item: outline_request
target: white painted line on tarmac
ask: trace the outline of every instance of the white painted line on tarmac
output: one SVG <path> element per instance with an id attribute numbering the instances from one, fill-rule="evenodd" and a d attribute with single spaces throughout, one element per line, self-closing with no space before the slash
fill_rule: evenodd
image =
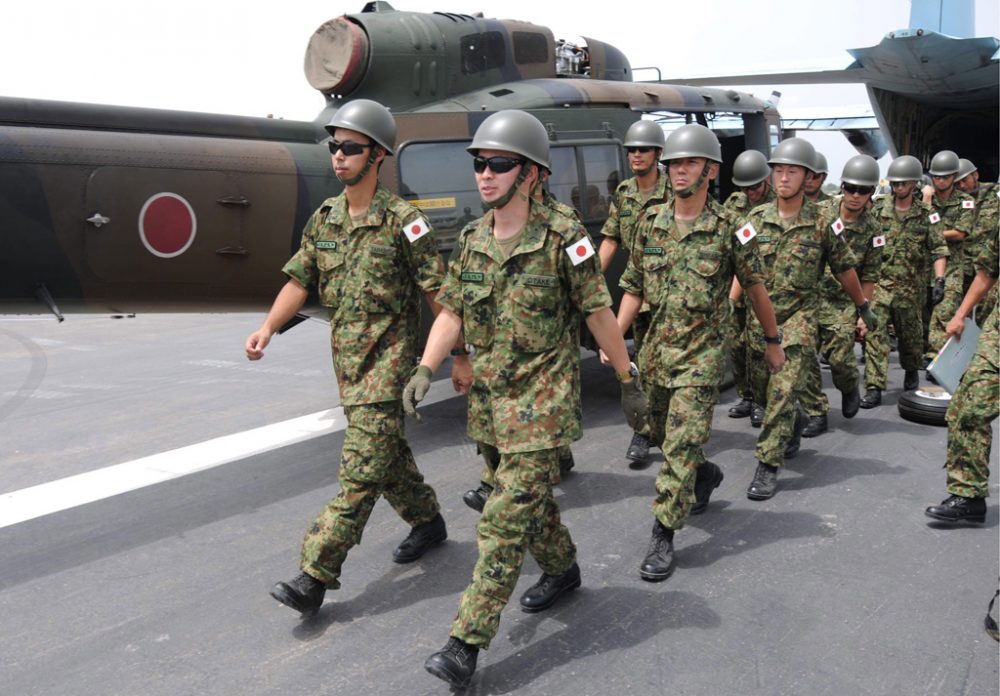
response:
<path id="1" fill-rule="evenodd" d="M 191 445 L 0 495 L 0 529 L 33 519 L 244 459 L 283 447 L 346 429 L 346 420 L 342 406 Z M 451 381 L 447 379 L 434 382 L 420 406 L 426 406 L 454 397 Z"/>

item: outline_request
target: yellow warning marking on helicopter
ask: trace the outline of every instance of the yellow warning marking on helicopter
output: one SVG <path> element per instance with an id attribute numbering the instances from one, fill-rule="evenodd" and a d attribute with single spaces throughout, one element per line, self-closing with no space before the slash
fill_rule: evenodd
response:
<path id="1" fill-rule="evenodd" d="M 446 209 L 456 207 L 456 197 L 447 197 L 445 198 L 440 198 L 421 200 L 423 199 L 410 200 L 409 203 L 423 210 Z"/>

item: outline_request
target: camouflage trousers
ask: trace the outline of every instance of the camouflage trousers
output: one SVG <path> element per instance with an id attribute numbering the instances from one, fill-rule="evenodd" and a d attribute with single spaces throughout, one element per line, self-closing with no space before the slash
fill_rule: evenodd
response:
<path id="1" fill-rule="evenodd" d="M 818 353 L 822 353 L 830 364 L 832 380 L 836 389 L 842 392 L 854 391 L 858 387 L 859 377 L 854 349 L 855 342 L 856 308 L 848 302 L 845 306 L 838 306 L 823 300 L 818 316 L 817 329 L 817 348 L 806 362 L 806 370 L 799 400 L 808 416 L 818 416 L 826 414 L 829 409 L 829 401 L 822 389 L 822 379 Z"/>
<path id="2" fill-rule="evenodd" d="M 633 340 L 633 348 L 636 358 L 636 362 L 641 372 L 642 368 L 638 360 L 638 356 L 643 342 L 651 324 L 651 313 L 648 311 L 640 311 L 636 316 L 632 324 Z M 639 430 L 634 432 L 640 435 L 650 438 L 650 432 L 649 421 Z"/>
<path id="3" fill-rule="evenodd" d="M 360 543 L 364 527 L 378 498 L 383 495 L 400 517 L 412 527 L 431 521 L 440 511 L 434 490 L 423 479 L 404 436 L 404 426 L 401 402 L 393 401 L 344 407 L 348 423 L 345 433 L 339 472 L 340 492 L 319 514 L 306 534 L 301 549 L 300 567 L 331 589 L 338 589 L 342 563 L 351 548 Z"/>
<path id="4" fill-rule="evenodd" d="M 755 456 L 762 463 L 777 467 L 783 465 L 785 448 L 791 437 L 797 411 L 797 403 L 808 360 L 814 360 L 814 348 L 796 345 L 784 347 L 786 361 L 782 370 L 773 376 L 768 370 L 764 354 L 749 348 L 748 363 L 754 401 L 764 407 L 764 417 L 755 450 Z"/>
<path id="5" fill-rule="evenodd" d="M 945 328 L 958 309 L 963 298 L 963 276 L 960 272 L 956 274 L 949 274 L 946 278 L 944 299 L 932 309 L 929 324 L 928 344 L 925 356 L 926 361 L 932 360 L 945 344 L 947 340 Z"/>
<path id="6" fill-rule="evenodd" d="M 988 496 L 989 465 L 992 442 L 992 423 L 1000 414 L 998 391 L 1000 387 L 1000 372 L 996 363 L 998 348 L 996 328 L 994 323 L 992 333 L 988 327 L 981 336 L 979 347 L 950 402 L 946 416 L 948 427 L 948 441 L 946 467 L 947 473 L 947 489 L 950 494 L 966 497 L 984 498 Z"/>
<path id="7" fill-rule="evenodd" d="M 568 529 L 561 523 L 558 505 L 553 498 L 552 485 L 558 470 L 557 448 L 531 452 L 502 453 L 495 477 L 496 485 L 484 508 L 477 527 L 478 560 L 474 568 L 472 581 L 461 597 L 458 613 L 452 625 L 450 635 L 482 648 L 487 648 L 498 630 L 501 612 L 508 602 L 519 577 L 526 552 L 530 553 L 545 574 L 560 575 L 569 569 L 576 560 L 576 550 Z"/>
<path id="8" fill-rule="evenodd" d="M 747 366 L 746 328 L 747 309 L 745 303 L 736 303 L 731 319 L 732 323 L 730 337 L 730 353 L 736 392 L 742 398 L 752 398 Z"/>
<path id="9" fill-rule="evenodd" d="M 876 330 L 867 334 L 865 344 L 865 362 L 864 381 L 866 389 L 875 389 L 883 391 L 887 388 L 887 378 L 891 345 L 889 335 L 889 324 L 893 326 L 897 340 L 900 366 L 905 370 L 918 370 L 924 367 L 921 305 L 908 298 L 904 300 L 894 299 L 888 304 L 880 302 L 877 293 L 871 304 L 871 309 L 878 323 Z"/>
<path id="10" fill-rule="evenodd" d="M 477 449 L 484 459 L 484 465 L 482 470 L 480 479 L 482 483 L 493 488 L 495 485 L 495 472 L 499 466 L 500 458 L 499 452 L 495 447 L 481 443 L 477 443 Z M 558 448 L 558 457 L 560 461 L 573 456 L 569 445 L 564 445 Z M 553 485 L 558 485 L 561 481 L 561 473 L 557 470 L 553 481 Z"/>
<path id="11" fill-rule="evenodd" d="M 676 530 L 682 528 L 695 501 L 695 485 L 697 469 L 707 463 L 702 448 L 710 437 L 714 408 L 719 398 L 718 386 L 698 386 L 669 388 L 648 384 L 647 389 L 649 404 L 649 420 L 652 440 L 660 445 L 665 459 L 655 480 L 657 496 L 652 506 L 653 514 L 666 528 Z"/>

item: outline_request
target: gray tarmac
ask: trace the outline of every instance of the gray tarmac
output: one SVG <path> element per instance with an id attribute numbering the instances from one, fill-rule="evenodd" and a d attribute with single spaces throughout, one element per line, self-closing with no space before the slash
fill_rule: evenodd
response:
<path id="1" fill-rule="evenodd" d="M 630 469 L 622 458 L 630 436 L 620 413 L 614 376 L 584 352 L 584 438 L 573 446 L 577 466 L 557 488 L 557 499 L 578 547 L 584 585 L 545 613 L 523 614 L 515 600 L 540 574 L 529 559 L 492 647 L 483 654 L 468 694 L 969 694 L 997 694 L 999 645 L 982 630 L 987 603 L 997 587 L 999 538 L 995 480 L 985 525 L 946 528 L 923 516 L 923 508 L 944 499 L 946 429 L 903 421 L 895 408 L 903 377 L 894 356 L 883 406 L 845 421 L 826 369 L 823 386 L 831 398 L 830 433 L 803 442 L 802 450 L 781 472 L 777 496 L 761 503 L 746 499 L 757 430 L 725 415 L 736 396 L 723 392 L 706 452 L 726 473 L 707 510 L 676 536 L 678 569 L 666 583 L 646 583 L 637 576 L 652 524 L 650 508 L 659 452 L 646 469 Z M 306 621 L 268 596 L 270 586 L 297 573 L 298 545 L 312 518 L 337 491 L 337 460 L 344 433 L 336 432 L 0 529 L 0 694 L 34 695 L 443 694 L 451 689 L 422 669 L 424 658 L 442 646 L 476 558 L 475 513 L 461 502 L 461 493 L 476 484 L 480 463 L 465 433 L 463 397 L 421 407 L 425 423 L 408 425 L 408 439 L 426 479 L 437 489 L 450 539 L 410 566 L 393 564 L 390 552 L 408 531 L 385 502 L 378 503 L 359 546 L 347 558 L 341 591 L 330 592 L 320 614 Z M 243 338 L 261 323 L 259 314 L 70 316 L 61 325 L 50 317 L 0 317 L 0 506 L 2 494 L 338 406 L 325 323 L 310 320 L 272 342 L 263 361 L 250 363 L 243 358 Z"/>

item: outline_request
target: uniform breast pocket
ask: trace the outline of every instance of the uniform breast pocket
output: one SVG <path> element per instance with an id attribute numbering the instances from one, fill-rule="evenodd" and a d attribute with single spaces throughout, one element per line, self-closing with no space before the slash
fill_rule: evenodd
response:
<path id="1" fill-rule="evenodd" d="M 683 293 L 686 307 L 693 310 L 708 311 L 716 307 L 717 302 L 716 298 L 718 285 L 721 281 L 722 255 L 720 251 L 709 249 L 701 249 L 688 264 L 688 272 Z"/>
<path id="2" fill-rule="evenodd" d="M 664 255 L 645 255 L 642 260 L 643 274 L 643 289 L 644 299 L 652 306 L 658 306 L 666 302 L 668 289 L 669 271 L 669 259 Z"/>
<path id="3" fill-rule="evenodd" d="M 371 314 L 399 314 L 402 306 L 402 280 L 397 262 L 394 257 L 379 257 L 368 258 L 360 269 L 360 280 L 358 300 L 358 306 L 361 311 Z"/>
<path id="4" fill-rule="evenodd" d="M 816 286 L 820 277 L 820 268 L 822 260 L 822 250 L 819 243 L 808 240 L 804 240 L 792 249 L 787 270 L 788 281 L 791 286 L 798 289 L 810 289 Z"/>
<path id="5" fill-rule="evenodd" d="M 495 308 L 492 296 L 494 287 L 491 283 L 463 283 L 462 288 L 463 333 L 465 342 L 471 344 L 479 349 L 485 349 L 491 345 L 495 318 Z"/>
<path id="6" fill-rule="evenodd" d="M 553 287 L 517 286 L 511 293 L 511 323 L 513 338 L 513 349 L 522 352 L 543 352 L 556 346 L 565 328 L 560 309 L 560 288 Z"/>
<path id="7" fill-rule="evenodd" d="M 340 304 L 340 289 L 343 281 L 344 265 L 344 255 L 334 251 L 318 251 L 316 256 L 319 273 L 319 282 L 318 293 L 321 304 L 326 307 L 335 308 Z"/>

